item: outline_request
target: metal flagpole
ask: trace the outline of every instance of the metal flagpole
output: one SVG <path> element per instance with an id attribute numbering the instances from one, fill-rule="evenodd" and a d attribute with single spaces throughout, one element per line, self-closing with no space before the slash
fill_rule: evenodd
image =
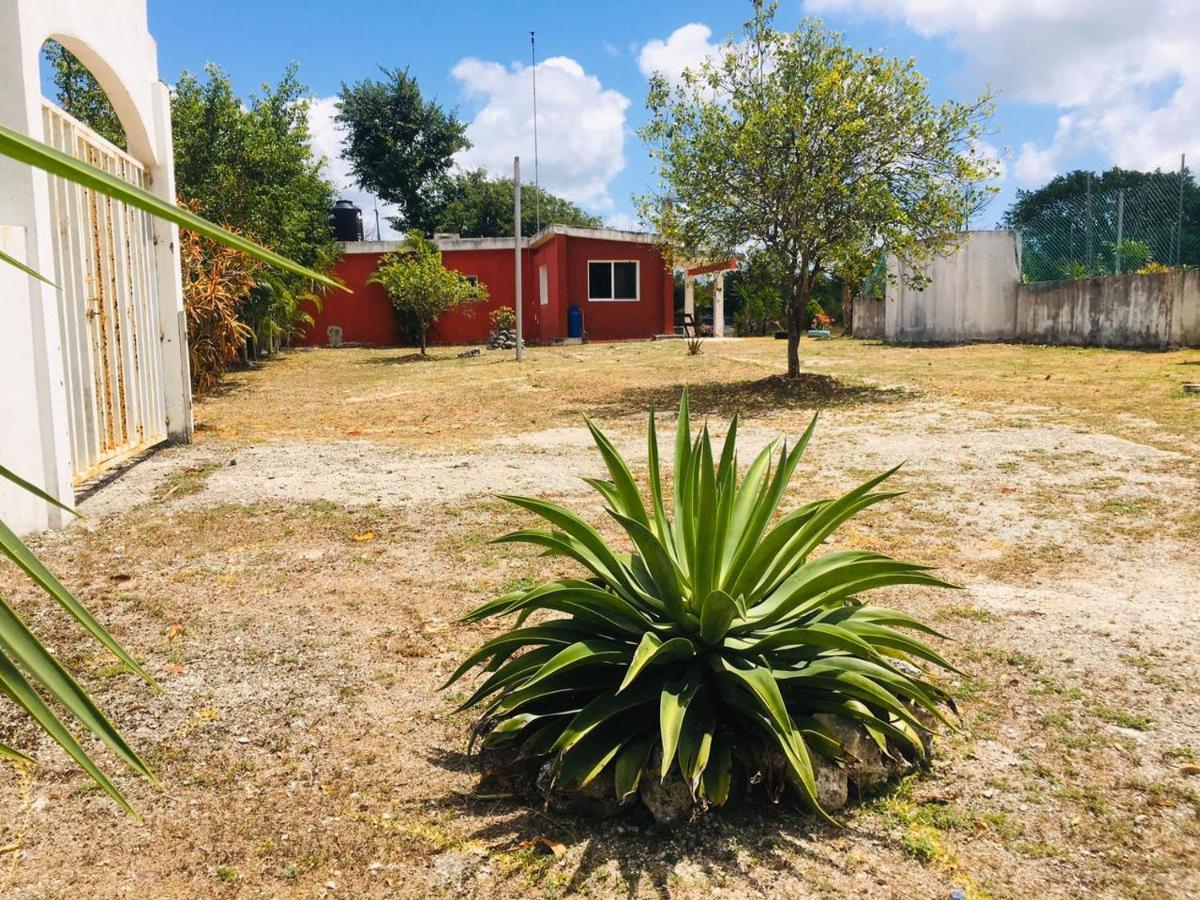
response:
<path id="1" fill-rule="evenodd" d="M 535 32 L 530 31 L 531 43 L 531 66 L 533 89 L 533 120 L 534 142 L 535 229 L 535 233 L 540 230 L 540 183 L 538 143 L 538 122 L 536 76 L 536 55 Z"/>
<path id="2" fill-rule="evenodd" d="M 515 156 L 514 161 L 513 177 L 514 187 L 515 288 L 516 342 L 515 357 L 518 362 L 523 359 L 522 270 L 521 192 L 520 157 Z"/>

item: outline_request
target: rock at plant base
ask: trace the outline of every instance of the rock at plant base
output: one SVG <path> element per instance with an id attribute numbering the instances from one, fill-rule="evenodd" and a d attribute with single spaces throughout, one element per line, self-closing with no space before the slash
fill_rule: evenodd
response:
<path id="1" fill-rule="evenodd" d="M 889 772 L 879 748 L 863 726 L 847 718 L 829 713 L 817 713 L 813 716 L 835 737 L 850 757 L 846 771 L 849 779 L 860 793 L 867 790 L 888 778 Z"/>
<path id="2" fill-rule="evenodd" d="M 549 807 L 555 811 L 574 815 L 607 818 L 619 814 L 630 801 L 618 802 L 611 766 L 581 789 L 567 788 L 553 785 L 553 763 L 546 763 L 539 771 L 536 784 L 538 789 L 546 799 Z"/>
<path id="3" fill-rule="evenodd" d="M 827 812 L 835 811 L 844 807 L 848 799 L 848 777 L 846 769 L 819 753 L 809 753 L 815 778 L 818 804 Z"/>
<path id="4" fill-rule="evenodd" d="M 659 825 L 669 825 L 682 823 L 690 819 L 695 809 L 695 802 L 689 789 L 679 773 L 677 767 L 673 766 L 665 780 L 660 780 L 662 754 L 661 747 L 657 747 L 651 756 L 639 784 L 639 797 Z"/>

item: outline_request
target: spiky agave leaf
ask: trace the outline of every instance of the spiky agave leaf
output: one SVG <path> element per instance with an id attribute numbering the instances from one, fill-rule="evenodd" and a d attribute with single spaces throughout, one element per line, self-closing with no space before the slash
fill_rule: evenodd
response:
<path id="1" fill-rule="evenodd" d="M 882 751 L 922 756 L 920 710 L 949 725 L 942 708 L 949 698 L 926 676 L 922 665 L 958 671 L 929 645 L 900 629 L 942 636 L 908 615 L 864 604 L 860 595 L 877 588 L 901 585 L 955 587 L 930 574 L 930 568 L 865 551 L 815 552 L 846 519 L 898 494 L 877 489 L 896 470 L 892 468 L 842 496 L 818 501 L 777 517 L 780 504 L 816 425 L 816 415 L 794 446 L 772 443 L 759 453 L 739 481 L 735 416 L 718 455 L 706 426 L 693 437 L 686 390 L 681 400 L 674 444 L 674 475 L 669 515 L 653 409 L 648 425 L 649 505 L 621 454 L 593 422 L 587 423 L 611 477 L 589 480 L 630 542 L 631 553 L 612 547 L 594 527 L 561 506 L 531 498 L 503 497 L 547 521 L 549 529 L 522 529 L 497 540 L 529 543 L 576 562 L 590 572 L 587 580 L 565 579 L 504 595 L 475 609 L 465 621 L 516 614 L 515 626 L 477 649 L 451 677 L 449 685 L 478 665 L 490 673 L 463 706 L 483 706 L 488 746 L 518 741 L 526 754 L 553 754 L 558 784 L 582 787 L 611 766 L 619 800 L 636 790 L 648 760 L 661 749 L 661 778 L 676 767 L 698 803 L 722 805 L 728 796 L 735 764 L 770 757 L 784 760 L 790 785 L 820 814 L 811 754 L 845 758 L 845 748 L 813 715 L 830 712 L 860 724 Z M 523 623 L 539 609 L 566 614 L 531 626 Z"/>
<path id="2" fill-rule="evenodd" d="M 42 695 L 42 691 L 72 714 L 86 730 L 101 740 L 135 772 L 156 782 L 156 777 L 85 691 L 2 597 L 0 597 L 0 694 L 14 703 L 59 745 L 107 793 L 131 814 L 136 814 L 118 789 L 95 763 Z M 0 521 L 0 554 L 18 566 L 27 576 L 72 615 L 89 633 L 134 672 L 157 689 L 152 677 L 143 669 L 2 521 Z M 76 513 L 33 484 L 0 465 L 0 477 L 70 513 Z M 12 748 L 0 743 L 0 758 L 28 762 L 28 758 Z"/>

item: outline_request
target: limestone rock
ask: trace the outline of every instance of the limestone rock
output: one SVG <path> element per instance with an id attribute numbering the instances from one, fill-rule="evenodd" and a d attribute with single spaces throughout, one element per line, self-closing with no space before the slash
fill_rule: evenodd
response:
<path id="1" fill-rule="evenodd" d="M 815 778 L 818 804 L 828 813 L 844 807 L 848 799 L 848 778 L 846 769 L 819 753 L 812 753 L 810 756 Z"/>
<path id="2" fill-rule="evenodd" d="M 673 766 L 664 781 L 659 778 L 662 757 L 661 748 L 656 748 L 650 759 L 639 784 L 639 796 L 644 806 L 648 809 L 659 825 L 668 825 L 682 823 L 691 818 L 695 809 L 695 802 L 688 787 L 679 774 L 677 767 Z"/>
<path id="3" fill-rule="evenodd" d="M 847 775 L 859 792 L 865 791 L 887 779 L 890 774 L 879 748 L 863 726 L 847 718 L 829 713 L 816 713 L 814 717 L 835 737 L 849 756 Z"/>

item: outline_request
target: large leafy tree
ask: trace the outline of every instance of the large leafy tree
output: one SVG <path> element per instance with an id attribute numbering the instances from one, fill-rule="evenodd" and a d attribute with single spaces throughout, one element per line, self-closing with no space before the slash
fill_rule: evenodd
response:
<path id="1" fill-rule="evenodd" d="M 237 95 L 228 76 L 217 66 L 207 66 L 203 80 L 185 71 L 176 82 L 172 103 L 177 187 L 185 198 L 199 203 L 199 212 L 212 220 L 228 222 L 247 235 L 306 265 L 316 264 L 326 256 L 331 240 L 328 216 L 336 191 L 322 174 L 323 160 L 314 159 L 310 147 L 306 92 L 294 64 L 287 67 L 276 86 L 266 84 L 246 101 Z"/>
<path id="2" fill-rule="evenodd" d="M 435 245 L 414 229 L 407 235 L 407 246 L 403 251 L 386 255 L 381 260 L 377 269 L 368 279 L 368 283 L 383 286 L 397 314 L 413 326 L 418 335 L 421 354 L 426 355 L 428 330 L 441 315 L 471 300 L 485 300 L 489 296 L 485 286 L 443 265 L 440 254 Z"/>
<path id="3" fill-rule="evenodd" d="M 296 65 L 290 65 L 275 86 L 265 85 L 247 100 L 238 96 L 228 76 L 219 67 L 209 65 L 202 80 L 187 71 L 181 74 L 173 90 L 172 109 L 178 191 L 201 215 L 223 223 L 305 265 L 328 272 L 337 256 L 327 217 L 336 192 L 323 173 L 323 160 L 314 158 L 310 147 L 307 90 L 298 78 Z M 272 346 L 307 320 L 301 301 L 311 297 L 306 280 L 259 269 L 259 275 L 239 305 L 239 314 L 259 346 Z"/>
<path id="4" fill-rule="evenodd" d="M 55 100 L 59 107 L 75 118 L 87 125 L 113 144 L 123 149 L 127 149 L 127 138 L 123 127 L 105 92 L 88 69 L 60 43 L 52 39 L 46 41 L 42 49 L 42 57 L 55 89 Z"/>
<path id="5" fill-rule="evenodd" d="M 511 179 L 491 179 L 482 169 L 455 174 L 446 179 L 432 217 L 433 231 L 456 232 L 465 237 L 484 237 L 511 236 L 513 229 L 513 183 Z M 602 224 L 600 219 L 587 213 L 575 204 L 533 185 L 522 184 L 522 234 L 529 237 L 537 231 L 538 223 L 598 227 Z"/>
<path id="6" fill-rule="evenodd" d="M 340 87 L 336 120 L 345 130 L 343 153 L 359 186 L 398 206 L 401 214 L 391 222 L 397 227 L 432 232 L 436 199 L 450 171 L 454 153 L 471 146 L 465 134 L 465 126 L 452 111 L 444 110 L 436 101 L 424 99 L 416 80 L 406 70 L 381 68 L 383 80 L 368 79 Z"/>
<path id="7" fill-rule="evenodd" d="M 654 224 L 679 258 L 722 257 L 741 249 L 785 274 L 788 374 L 799 374 L 798 344 L 814 282 L 823 274 L 858 268 L 881 245 L 918 263 L 950 248 L 967 217 L 978 208 L 981 187 L 993 173 L 993 164 L 975 149 L 991 110 L 987 94 L 969 103 L 934 103 L 914 63 L 854 49 L 813 19 L 788 34 L 773 28 L 775 4 L 757 0 L 742 39 L 730 42 L 673 86 L 662 76 L 652 77 L 648 100 L 651 119 L 641 132 L 660 168 L 661 190 L 639 198 L 643 219 Z"/>

